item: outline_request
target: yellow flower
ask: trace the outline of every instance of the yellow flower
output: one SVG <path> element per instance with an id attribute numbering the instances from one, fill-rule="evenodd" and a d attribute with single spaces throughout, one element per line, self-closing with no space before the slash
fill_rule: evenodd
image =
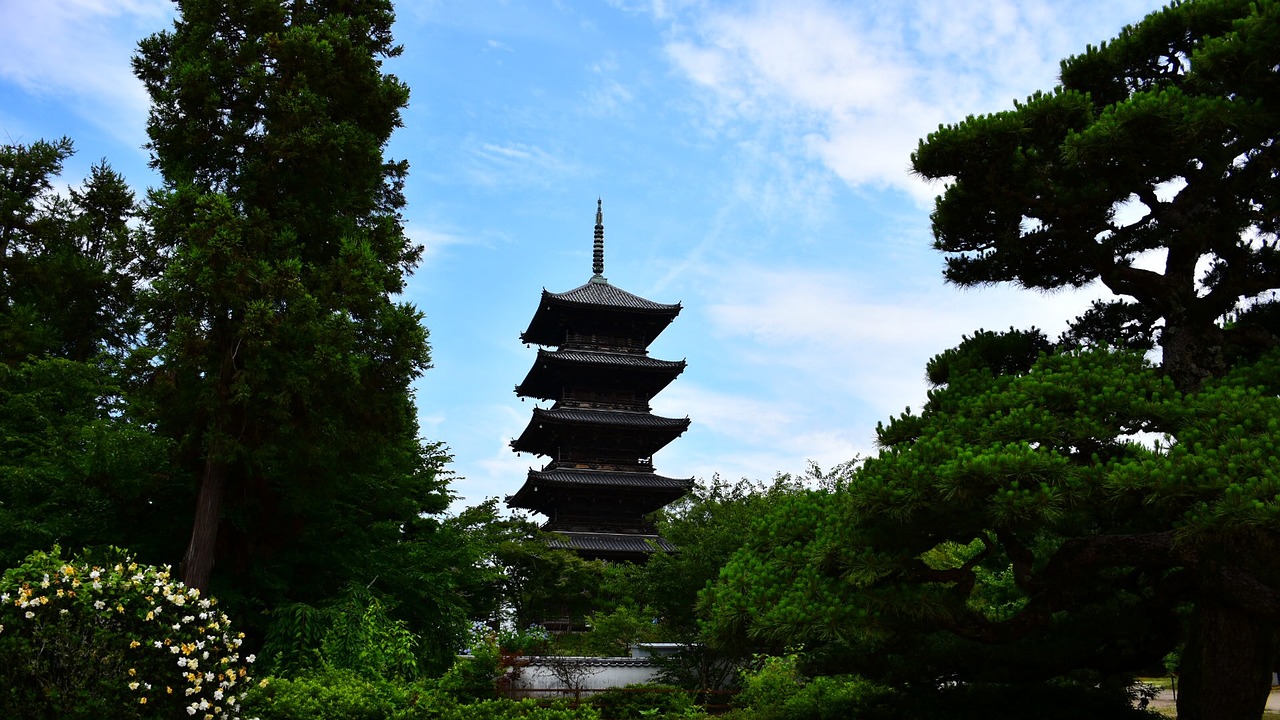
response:
<path id="1" fill-rule="evenodd" d="M 142 696 L 139 700 L 140 705 L 141 704 L 146 704 L 147 702 L 147 698 Z"/>
<path id="2" fill-rule="evenodd" d="M 128 673 L 129 676 L 136 676 L 136 669 L 134 668 L 129 668 Z"/>
<path id="3" fill-rule="evenodd" d="M 137 640 L 133 640 L 130 644 L 130 648 L 132 649 L 136 648 L 140 646 L 140 644 Z"/>

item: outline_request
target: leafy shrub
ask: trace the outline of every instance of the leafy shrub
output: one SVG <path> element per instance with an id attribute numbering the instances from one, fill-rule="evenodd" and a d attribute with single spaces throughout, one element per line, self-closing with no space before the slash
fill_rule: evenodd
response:
<path id="1" fill-rule="evenodd" d="M 895 690 L 856 676 L 824 676 L 807 679 L 800 673 L 798 657 L 793 653 L 783 656 L 763 658 L 758 670 L 743 673 L 742 690 L 736 701 L 743 709 L 734 712 L 734 717 L 744 720 L 841 720 L 845 718 L 890 718 L 899 716 L 894 708 Z"/>
<path id="2" fill-rule="evenodd" d="M 51 552 L 34 552 L 19 566 L 6 570 L 0 582 L 0 706 L 0 717 L 125 718 L 202 716 L 237 718 L 241 690 L 249 687 L 248 668 L 255 656 L 240 657 L 243 634 L 232 634 L 230 620 L 216 608 L 216 600 L 200 598 L 199 592 L 171 578 L 169 568 L 139 565 L 121 549 L 110 549 L 98 557 L 63 558 L 57 545 Z"/>
<path id="3" fill-rule="evenodd" d="M 292 678 L 270 678 L 260 687 L 253 690 L 245 702 L 245 712 L 254 714 L 263 720 L 585 720 L 601 720 L 600 714 L 590 706 L 572 708 L 565 704 L 543 704 L 533 700 L 492 699 L 464 704 L 426 682 L 410 682 L 382 679 L 369 679 L 347 670 L 328 668 Z"/>
<path id="4" fill-rule="evenodd" d="M 380 679 L 369 679 L 349 670 L 330 667 L 305 673 L 293 678 L 269 678 L 245 698 L 245 712 L 266 720 L 377 720 L 400 716 L 418 699 L 407 686 Z"/>
<path id="5" fill-rule="evenodd" d="M 698 717 L 702 714 L 698 709 L 689 693 L 680 688 L 664 685 L 647 684 L 629 686 L 606 691 L 591 697 L 591 704 L 598 708 L 603 720 L 625 720 L 648 717 L 661 718 L 681 718 Z"/>
<path id="6" fill-rule="evenodd" d="M 351 671 L 368 679 L 390 679 L 411 680 L 418 676 L 417 648 L 420 640 L 408 628 L 406 622 L 391 617 L 385 604 L 366 587 L 352 586 L 332 603 L 320 608 L 300 603 L 290 604 L 275 610 L 263 650 L 266 667 L 275 674 L 291 676 L 332 667 Z"/>

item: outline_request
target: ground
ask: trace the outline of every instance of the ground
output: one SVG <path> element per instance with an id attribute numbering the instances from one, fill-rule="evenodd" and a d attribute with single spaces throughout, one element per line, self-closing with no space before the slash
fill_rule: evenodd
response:
<path id="1" fill-rule="evenodd" d="M 1172 718 L 1176 716 L 1176 704 L 1174 694 L 1168 683 L 1168 679 L 1155 679 L 1148 682 L 1161 688 L 1159 694 L 1151 701 L 1151 707 Z M 1266 711 L 1260 720 L 1280 720 L 1280 687 L 1273 687 L 1267 703 Z"/>

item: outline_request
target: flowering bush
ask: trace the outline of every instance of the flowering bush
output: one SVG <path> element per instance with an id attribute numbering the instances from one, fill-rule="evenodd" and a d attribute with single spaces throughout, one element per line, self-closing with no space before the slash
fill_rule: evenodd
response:
<path id="1" fill-rule="evenodd" d="M 180 713 L 207 719 L 238 718 L 240 697 L 249 684 L 248 667 L 255 657 L 240 655 L 243 634 L 232 633 L 230 620 L 216 608 L 216 601 L 170 577 L 170 568 L 139 565 L 123 551 L 114 548 L 98 561 L 88 555 L 64 560 L 56 545 L 50 553 L 36 552 L 0 578 L 0 656 L 5 658 L 0 678 L 0 716 L 117 717 L 180 717 Z"/>

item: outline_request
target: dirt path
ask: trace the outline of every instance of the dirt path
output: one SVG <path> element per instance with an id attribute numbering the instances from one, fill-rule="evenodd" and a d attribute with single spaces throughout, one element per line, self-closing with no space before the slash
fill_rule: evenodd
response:
<path id="1" fill-rule="evenodd" d="M 1152 701 L 1150 707 L 1170 716 L 1174 717 L 1176 706 L 1174 695 L 1170 689 L 1162 689 L 1159 693 Z M 1280 713 L 1280 687 L 1272 688 L 1266 707 L 1266 711 L 1270 713 Z"/>

